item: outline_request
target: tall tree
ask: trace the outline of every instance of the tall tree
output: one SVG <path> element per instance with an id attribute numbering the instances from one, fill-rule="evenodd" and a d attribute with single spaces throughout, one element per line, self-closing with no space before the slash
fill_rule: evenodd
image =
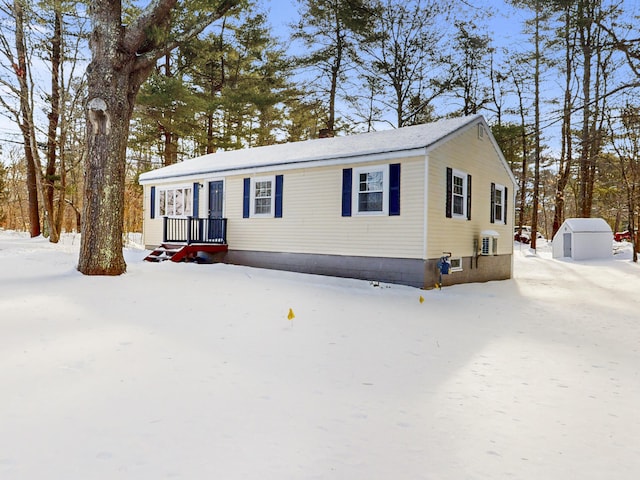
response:
<path id="1" fill-rule="evenodd" d="M 28 6 L 24 0 L 2 1 L 2 13 L 8 18 L 0 36 L 0 46 L 2 54 L 6 61 L 1 63 L 10 66 L 10 72 L 3 72 L 0 81 L 5 89 L 4 93 L 0 98 L 0 103 L 10 114 L 12 118 L 19 127 L 22 136 L 26 166 L 26 178 L 28 199 L 29 223 L 30 235 L 34 237 L 41 234 L 38 191 L 39 187 L 38 176 L 39 170 L 36 164 L 38 154 L 33 113 L 33 86 L 30 68 L 31 64 L 31 51 L 28 47 L 28 39 L 26 29 L 30 23 L 28 15 Z M 6 36 L 7 31 L 13 22 L 14 29 Z"/>
<path id="2" fill-rule="evenodd" d="M 611 58 L 611 46 L 603 41 L 604 32 L 600 26 L 604 18 L 609 18 L 614 22 L 618 9 L 617 2 L 604 7 L 602 0 L 577 0 L 576 24 L 582 72 L 581 80 L 582 94 L 581 108 L 582 112 L 582 121 L 580 137 L 579 176 L 579 217 L 590 217 L 592 212 L 593 192 L 597 169 L 597 163 L 602 147 L 602 142 L 605 132 L 605 118 L 609 86 L 608 77 L 615 68 Z"/>
<path id="3" fill-rule="evenodd" d="M 633 262 L 637 262 L 640 248 L 640 239 L 637 233 L 640 222 L 640 216 L 637 212 L 640 205 L 640 107 L 628 104 L 622 109 L 618 120 L 609 117 L 608 122 L 612 146 L 617 157 L 621 179 L 620 183 L 626 200 L 627 220 L 627 228 L 632 233 L 633 251 Z"/>
<path id="4" fill-rule="evenodd" d="M 8 175 L 8 169 L 1 160 L 0 163 L 0 225 L 4 224 L 6 219 L 8 207 L 6 204 L 9 196 L 8 187 L 8 183 L 7 179 Z"/>
<path id="5" fill-rule="evenodd" d="M 185 1 L 178 4 L 177 0 L 153 0 L 128 25 L 123 17 L 122 0 L 109 0 L 91 3 L 89 11 L 93 29 L 90 44 L 92 59 L 87 69 L 88 86 L 87 105 L 87 150 L 82 233 L 78 269 L 86 275 L 118 275 L 127 271 L 123 253 L 122 231 L 123 227 L 126 150 L 130 122 L 137 93 L 159 59 L 182 43 L 195 36 L 238 4 L 238 0 L 203 1 L 199 0 Z"/>
<path id="6" fill-rule="evenodd" d="M 179 47 L 172 56 L 170 70 L 165 62 L 157 68 L 140 90 L 136 119 L 140 119 L 134 131 L 138 139 L 155 144 L 164 134 L 164 164 L 168 164 L 165 153 L 169 150 L 166 137 L 169 132 L 175 144 L 174 151 L 178 148 L 177 140 L 182 138 L 181 149 L 193 148 L 193 154 L 214 153 L 218 148 L 231 149 L 275 143 L 284 129 L 283 110 L 284 101 L 292 94 L 288 78 L 291 68 L 282 48 L 272 34 L 265 14 L 251 5 L 238 15 L 227 17 L 202 38 L 195 38 Z"/>
<path id="7" fill-rule="evenodd" d="M 367 71 L 367 78 L 381 84 L 385 94 L 381 101 L 386 110 L 391 110 L 394 114 L 396 127 L 420 123 L 428 120 L 431 116 L 433 100 L 450 89 L 451 80 L 445 67 L 447 63 L 440 51 L 443 46 L 443 26 L 451 6 L 440 0 L 416 0 L 409 2 L 398 2 L 394 0 L 380 0 L 377 7 L 373 10 L 375 14 L 373 26 L 361 35 L 359 47 L 362 53 L 362 63 Z"/>
<path id="8" fill-rule="evenodd" d="M 332 133 L 336 127 L 336 106 L 340 84 L 345 81 L 347 69 L 357 55 L 354 49 L 353 34 L 361 34 L 369 31 L 371 10 L 366 0 L 298 0 L 300 5 L 300 21 L 293 26 L 293 39 L 302 41 L 308 53 L 298 56 L 297 61 L 299 65 L 316 73 L 314 84 L 320 91 L 317 96 L 327 103 L 327 116 L 325 120 L 325 128 Z"/>
<path id="9" fill-rule="evenodd" d="M 518 233 L 522 234 L 522 227 L 525 221 L 525 209 L 526 205 L 529 159 L 530 153 L 532 149 L 531 145 L 531 140 L 529 134 L 529 126 L 527 122 L 528 113 L 528 109 L 525 103 L 525 96 L 524 85 L 530 74 L 522 69 L 527 67 L 524 62 L 516 60 L 512 69 L 511 74 L 518 101 L 518 106 L 517 110 L 520 121 L 519 129 L 521 150 L 521 172 L 519 180 L 518 217 L 517 224 L 519 228 Z"/>
<path id="10" fill-rule="evenodd" d="M 558 163 L 554 207 L 554 214 L 552 226 L 552 237 L 556 234 L 564 220 L 565 204 L 565 191 L 571 175 L 573 163 L 572 116 L 574 109 L 574 90 L 573 86 L 574 76 L 576 31 L 572 27 L 572 19 L 575 15 L 573 1 L 563 1 L 558 2 L 562 15 L 562 25 L 558 30 L 558 38 L 564 52 L 564 75 L 561 136 L 561 149 Z"/>
<path id="11" fill-rule="evenodd" d="M 19 127 L 22 135 L 27 174 L 31 235 L 40 234 L 40 204 L 44 215 L 44 231 L 51 242 L 57 242 L 64 218 L 66 201 L 65 134 L 70 113 L 77 101 L 77 90 L 75 100 L 70 97 L 69 85 L 77 79 L 76 71 L 80 51 L 85 39 L 83 32 L 84 19 L 75 13 L 77 1 L 50 0 L 36 3 L 16 1 L 10 4 L 5 2 L 0 5 L 2 13 L 11 17 L 4 25 L 15 24 L 13 50 L 8 41 L 6 28 L 0 36 L 0 52 L 7 60 L 6 64 L 11 65 L 12 75 L 0 74 L 0 82 L 4 87 L 5 94 L 0 99 L 0 103 Z M 42 71 L 50 70 L 50 87 L 36 84 L 32 71 L 34 63 L 45 67 L 37 70 L 36 80 L 42 77 Z M 40 109 L 45 110 L 49 126 L 42 126 Z M 42 144 L 47 146 L 45 152 L 41 153 Z M 73 25 L 69 25 L 68 19 L 73 19 Z M 70 69 L 65 72 L 65 65 Z"/>
<path id="12" fill-rule="evenodd" d="M 532 67 L 533 87 L 533 108 L 534 114 L 532 135 L 533 139 L 533 148 L 532 155 L 534 164 L 531 218 L 531 248 L 535 250 L 537 246 L 537 238 L 540 202 L 540 193 L 542 150 L 541 111 L 541 78 L 542 70 L 547 60 L 543 57 L 545 32 L 551 12 L 548 3 L 538 0 L 531 2 L 524 0 L 510 0 L 515 5 L 532 10 L 533 18 L 526 22 L 533 44 L 533 50 L 529 55 L 528 60 Z M 527 159 L 523 158 L 523 171 L 525 170 Z"/>
<path id="13" fill-rule="evenodd" d="M 149 141 L 161 144 L 162 165 L 167 166 L 176 163 L 178 159 L 180 139 L 188 136 L 197 129 L 196 116 L 202 110 L 198 95 L 185 76 L 185 69 L 178 58 L 173 58 L 171 54 L 167 54 L 142 87 L 137 99 L 137 112 L 141 121 L 139 125 L 147 132 Z"/>
<path id="14" fill-rule="evenodd" d="M 232 33 L 226 42 L 224 65 L 226 69 L 224 82 L 218 97 L 219 116 L 223 118 L 218 134 L 223 146 L 234 148 L 271 144 L 277 142 L 275 132 L 281 127 L 283 114 L 282 103 L 289 93 L 289 83 L 287 78 L 290 68 L 283 50 L 271 33 L 265 14 L 254 8 L 241 15 L 236 24 L 232 26 Z"/>
<path id="15" fill-rule="evenodd" d="M 49 59 L 51 67 L 50 107 L 48 117 L 46 164 L 44 179 L 44 199 L 46 213 L 53 216 L 48 223 L 50 227 L 49 238 L 52 243 L 57 243 L 59 239 L 59 227 L 56 221 L 54 202 L 57 162 L 57 154 L 58 140 L 57 136 L 60 119 L 61 97 L 61 88 L 62 48 L 63 37 L 62 28 L 62 1 L 57 0 L 52 3 L 53 11 L 53 28 L 51 38 Z M 60 191 L 64 196 L 64 187 Z"/>
<path id="16" fill-rule="evenodd" d="M 490 64 L 487 60 L 492 53 L 491 41 L 488 35 L 479 31 L 479 27 L 473 21 L 461 20 L 455 22 L 456 32 L 454 37 L 453 52 L 451 64 L 452 74 L 451 87 L 453 96 L 462 100 L 461 114 L 466 115 L 476 114 L 491 101 L 490 91 L 488 85 L 485 81 L 491 77 Z"/>
<path id="17" fill-rule="evenodd" d="M 540 198 L 540 177 L 541 155 L 540 105 L 541 100 L 540 95 L 540 76 L 542 59 L 541 56 L 541 46 L 543 35 L 541 31 L 541 25 L 544 20 L 544 16 L 541 0 L 535 0 L 534 36 L 534 46 L 535 50 L 534 57 L 534 125 L 534 184 L 533 195 L 532 218 L 531 225 L 532 229 L 531 238 L 531 248 L 535 250 L 537 246 L 538 220 L 538 214 Z"/>

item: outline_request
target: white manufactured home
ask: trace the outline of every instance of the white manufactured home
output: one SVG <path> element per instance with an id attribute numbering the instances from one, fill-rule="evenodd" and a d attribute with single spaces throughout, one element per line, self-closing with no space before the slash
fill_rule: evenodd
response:
<path id="1" fill-rule="evenodd" d="M 512 277 L 514 178 L 484 118 L 477 115 L 392 130 L 214 153 L 145 173 L 139 179 L 144 188 L 144 244 L 155 251 L 151 259 L 171 254 L 174 261 L 196 253 L 200 257 L 208 251 L 215 261 L 300 272 L 349 277 L 430 288 L 438 282 L 442 256 L 450 258 L 442 284 L 508 279 Z"/>

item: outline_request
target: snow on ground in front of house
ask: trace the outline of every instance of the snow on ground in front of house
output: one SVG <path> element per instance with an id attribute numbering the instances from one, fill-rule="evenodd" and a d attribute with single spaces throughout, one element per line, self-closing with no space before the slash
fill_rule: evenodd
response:
<path id="1" fill-rule="evenodd" d="M 398 285 L 373 286 L 368 282 L 232 266 L 142 262 L 144 250 L 127 249 L 128 274 L 115 278 L 85 277 L 76 272 L 78 237 L 67 237 L 57 246 L 13 232 L 0 232 L 0 478 L 5 479 L 311 479 L 605 479 L 636 479 L 640 470 L 640 269 L 630 261 L 630 249 L 623 245 L 611 260 L 580 262 L 552 260 L 547 247 L 536 254 L 516 243 L 515 279 L 426 291 Z M 291 307 L 296 318 L 286 319 Z"/>

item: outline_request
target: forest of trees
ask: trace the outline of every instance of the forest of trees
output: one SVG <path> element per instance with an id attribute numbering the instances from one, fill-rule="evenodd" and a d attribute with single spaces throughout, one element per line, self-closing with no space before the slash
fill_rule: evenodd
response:
<path id="1" fill-rule="evenodd" d="M 516 206 L 516 225 L 528 225 L 550 239 L 566 217 L 604 217 L 615 231 L 637 228 L 640 223 L 640 41 L 635 2 L 628 0 L 508 0 L 476 2 L 437 0 L 297 0 L 297 12 L 285 30 L 274 29 L 269 0 L 203 0 L 151 2 L 164 8 L 161 16 L 133 2 L 92 2 L 64 0 L 0 0 L 1 31 L 0 36 L 0 227 L 44 235 L 56 243 L 61 232 L 81 231 L 92 199 L 83 193 L 85 177 L 92 183 L 101 167 L 90 160 L 97 150 L 106 151 L 98 135 L 117 127 L 128 140 L 124 165 L 115 169 L 122 187 L 122 210 L 114 220 L 124 232 L 140 232 L 142 219 L 142 190 L 136 179 L 143 172 L 206 153 L 315 138 L 321 134 L 342 135 L 414 125 L 445 117 L 481 113 L 486 117 L 520 185 Z M 99 58 L 109 55 L 109 23 L 98 24 L 101 16 L 126 29 L 121 39 L 132 56 L 119 58 L 116 70 L 128 69 L 127 97 L 133 107 L 129 129 L 118 125 L 121 118 L 128 125 L 126 110 L 113 119 L 93 120 L 106 112 L 98 94 L 109 86 Z M 511 32 L 491 31 L 490 24 L 506 11 Z"/>

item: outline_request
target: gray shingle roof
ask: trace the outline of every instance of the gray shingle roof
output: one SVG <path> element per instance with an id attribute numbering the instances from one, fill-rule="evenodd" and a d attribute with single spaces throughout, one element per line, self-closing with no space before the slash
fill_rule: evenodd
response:
<path id="1" fill-rule="evenodd" d="M 482 119 L 481 114 L 437 121 L 432 123 L 382 131 L 358 134 L 348 136 L 318 139 L 229 151 L 222 151 L 198 157 L 145 173 L 140 176 L 140 183 L 149 183 L 154 180 L 176 179 L 198 175 L 225 174 L 254 168 L 275 167 L 282 165 L 294 164 L 360 157 L 365 161 L 367 156 L 414 150 L 427 148 L 468 125 Z"/>

